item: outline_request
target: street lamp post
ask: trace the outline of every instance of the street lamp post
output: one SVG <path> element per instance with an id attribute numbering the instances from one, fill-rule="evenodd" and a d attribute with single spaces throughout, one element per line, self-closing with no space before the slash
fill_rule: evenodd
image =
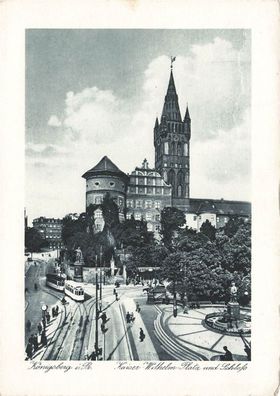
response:
<path id="1" fill-rule="evenodd" d="M 99 316 L 98 305 L 98 280 L 97 263 L 97 254 L 96 256 L 96 274 L 95 278 L 96 286 L 96 308 L 95 329 L 95 348 L 96 358 L 98 361 L 98 349 L 99 351 L 98 344 L 98 320 Z"/>
<path id="2" fill-rule="evenodd" d="M 102 245 L 100 248 L 100 298 L 99 296 L 100 302 L 99 301 L 100 308 L 100 313 L 102 310 L 102 272 L 101 268 L 102 258 Z"/>

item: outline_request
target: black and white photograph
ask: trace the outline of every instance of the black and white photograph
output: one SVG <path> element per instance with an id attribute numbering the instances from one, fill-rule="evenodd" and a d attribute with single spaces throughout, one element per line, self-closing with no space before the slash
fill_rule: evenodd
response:
<path id="1" fill-rule="evenodd" d="M 0 243 L 1 261 L 0 311 L 1 319 L 0 393 L 4 396 L 263 396 L 279 394 L 279 383 L 280 219 L 279 215 L 280 145 L 279 8 L 276 0 L 173 0 L 55 0 L 5 0 L 0 3 L 0 78 L 1 138 L 0 153 L 2 219 Z"/>
<path id="2" fill-rule="evenodd" d="M 25 198 L 24 219 L 25 249 L 23 253 L 25 270 L 25 361 L 152 361 L 155 366 L 158 361 L 251 361 L 251 355 L 251 297 L 251 201 L 251 31 L 247 29 L 25 29 Z"/>

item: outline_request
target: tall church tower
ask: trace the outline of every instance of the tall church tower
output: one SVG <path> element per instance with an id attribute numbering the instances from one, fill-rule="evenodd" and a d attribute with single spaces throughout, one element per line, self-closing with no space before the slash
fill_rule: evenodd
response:
<path id="1" fill-rule="evenodd" d="M 154 130 L 155 164 L 155 168 L 163 177 L 166 182 L 172 185 L 172 206 L 182 210 L 187 208 L 189 200 L 189 176 L 190 172 L 189 165 L 189 146 L 191 134 L 191 120 L 187 106 L 183 122 L 182 120 L 173 75 L 171 62 L 171 70 L 169 82 L 161 117 L 160 122 L 156 119 Z"/>

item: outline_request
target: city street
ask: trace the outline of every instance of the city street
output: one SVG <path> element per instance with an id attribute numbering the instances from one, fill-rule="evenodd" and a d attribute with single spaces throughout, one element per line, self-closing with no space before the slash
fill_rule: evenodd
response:
<path id="1" fill-rule="evenodd" d="M 102 321 L 99 314 L 98 327 L 98 347 L 102 349 L 99 360 L 186 360 L 191 361 L 210 360 L 223 353 L 223 346 L 227 345 L 238 360 L 245 360 L 244 346 L 241 338 L 216 333 L 203 326 L 203 320 L 206 314 L 213 311 L 212 307 L 189 310 L 185 315 L 179 307 L 177 317 L 173 318 L 173 310 L 171 305 L 155 305 L 146 303 L 147 297 L 142 285 L 134 286 L 129 285 L 117 288 L 118 299 L 116 299 L 113 285 L 104 285 L 102 289 L 102 312 L 106 313 L 107 319 L 105 325 L 105 329 L 101 330 Z M 26 323 L 29 319 L 31 323 L 31 330 L 26 332 L 25 340 L 26 344 L 31 334 L 38 333 L 37 326 L 42 318 L 41 306 L 46 304 L 50 313 L 53 306 L 58 306 L 59 310 L 58 316 L 51 319 L 46 325 L 47 345 L 39 350 L 34 354 L 33 359 L 54 360 L 86 360 L 95 349 L 96 331 L 96 306 L 95 285 L 85 283 L 84 288 L 86 297 L 84 302 L 77 302 L 66 297 L 67 304 L 62 305 L 61 300 L 64 293 L 53 290 L 45 285 L 45 275 L 49 264 L 41 260 L 29 266 L 26 276 Z M 133 313 L 135 318 L 133 322 L 127 323 L 126 318 L 127 313 Z M 140 341 L 140 329 L 144 329 L 145 339 Z M 140 312 L 135 311 L 137 302 L 140 307 Z M 98 305 L 100 309 L 100 290 L 98 296 Z M 38 290 L 33 289 L 36 282 L 38 286 Z"/>

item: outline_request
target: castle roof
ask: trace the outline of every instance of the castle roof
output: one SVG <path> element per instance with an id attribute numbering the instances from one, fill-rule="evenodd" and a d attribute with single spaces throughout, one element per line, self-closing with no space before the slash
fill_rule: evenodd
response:
<path id="1" fill-rule="evenodd" d="M 243 201 L 236 201 L 220 199 L 221 200 L 213 199 L 189 199 L 190 204 L 188 212 L 197 214 L 204 213 L 215 213 L 219 215 L 228 215 L 247 216 L 251 216 L 251 203 Z"/>
<path id="2" fill-rule="evenodd" d="M 128 180 L 128 176 L 123 172 L 106 156 L 105 156 L 98 162 L 99 163 L 82 175 L 83 178 L 87 179 L 93 176 L 102 175 L 115 175 L 123 178 L 127 180 Z"/>

